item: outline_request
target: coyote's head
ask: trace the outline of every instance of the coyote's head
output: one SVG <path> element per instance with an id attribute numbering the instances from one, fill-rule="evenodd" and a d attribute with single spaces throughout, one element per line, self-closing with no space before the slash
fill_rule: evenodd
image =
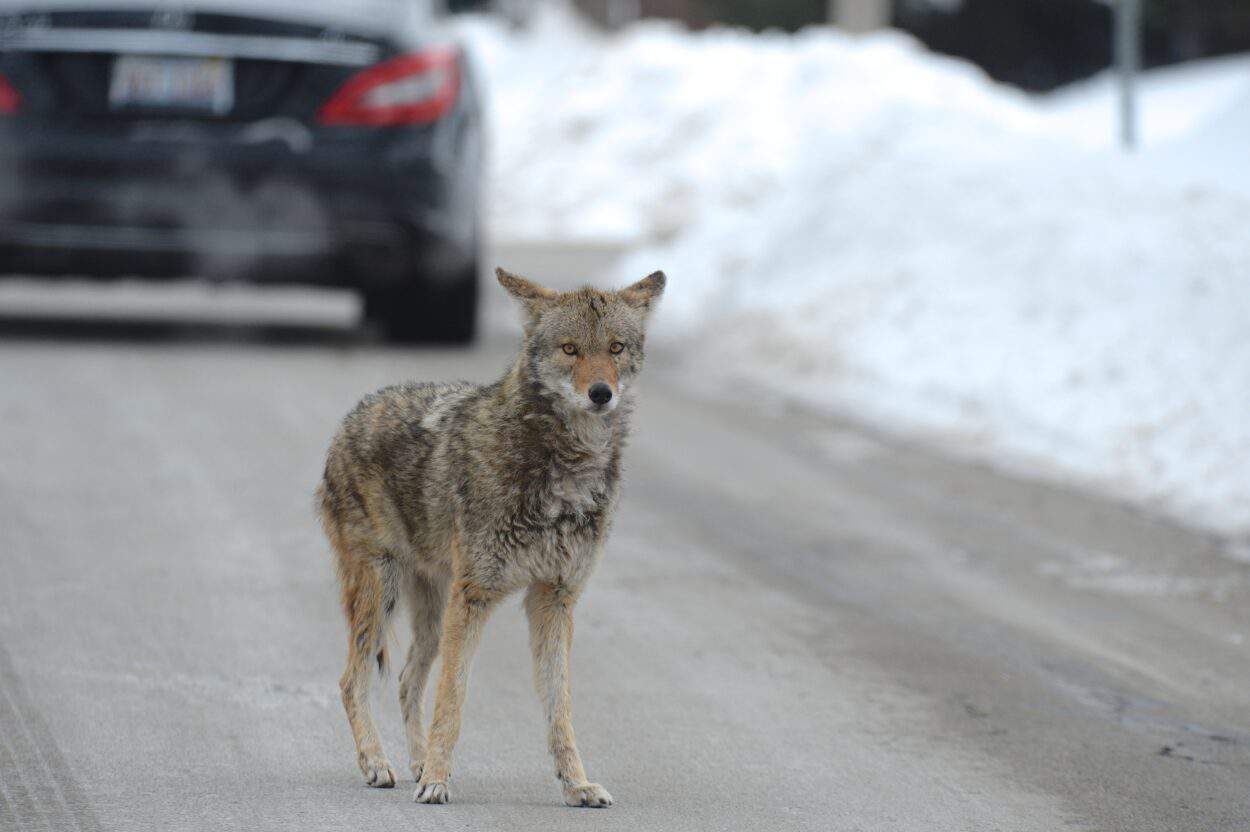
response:
<path id="1" fill-rule="evenodd" d="M 587 287 L 568 292 L 558 292 L 501 269 L 495 270 L 500 284 L 526 307 L 524 360 L 530 377 L 559 404 L 575 412 L 607 414 L 614 410 L 631 386 L 643 363 L 645 326 L 666 284 L 665 274 L 658 271 L 620 291 L 605 291 Z"/>

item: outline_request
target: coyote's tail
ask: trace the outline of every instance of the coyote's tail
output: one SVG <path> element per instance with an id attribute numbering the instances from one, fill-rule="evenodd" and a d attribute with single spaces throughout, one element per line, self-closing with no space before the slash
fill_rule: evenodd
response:
<path id="1" fill-rule="evenodd" d="M 316 508 L 332 547 L 340 586 L 342 608 L 349 627 L 349 674 L 354 666 L 363 671 L 368 663 L 376 662 L 380 674 L 385 674 L 388 667 L 388 625 L 399 595 L 400 574 L 398 565 L 392 555 L 373 556 L 354 550 L 347 542 L 336 508 L 335 491 L 328 474 L 317 489 Z"/>
<path id="2" fill-rule="evenodd" d="M 343 558 L 338 561 L 343 610 L 348 622 L 351 642 L 350 648 L 357 660 L 375 661 L 380 675 L 386 675 L 389 665 L 388 635 L 390 619 L 395 609 L 399 592 L 399 577 L 397 565 L 391 556 L 374 560 L 358 561 L 345 570 Z"/>

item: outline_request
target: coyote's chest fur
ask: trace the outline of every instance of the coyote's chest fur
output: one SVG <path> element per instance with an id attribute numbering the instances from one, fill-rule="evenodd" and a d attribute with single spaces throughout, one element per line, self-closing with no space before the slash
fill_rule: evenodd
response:
<path id="1" fill-rule="evenodd" d="M 527 504 L 525 510 L 509 517 L 507 511 L 499 519 L 507 523 L 523 522 L 535 531 L 529 540 L 522 539 L 506 572 L 511 579 L 521 583 L 536 579 L 554 583 L 579 583 L 593 566 L 598 553 L 597 548 L 607 528 L 616 491 L 616 462 L 611 427 L 574 426 L 579 431 L 562 453 L 553 453 L 545 471 L 526 486 L 520 486 L 528 493 L 521 501 Z"/>

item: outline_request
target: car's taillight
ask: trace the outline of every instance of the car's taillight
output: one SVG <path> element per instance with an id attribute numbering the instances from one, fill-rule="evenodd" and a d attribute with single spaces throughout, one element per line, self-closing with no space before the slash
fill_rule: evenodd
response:
<path id="1" fill-rule="evenodd" d="M 319 110 L 317 120 L 322 125 L 351 125 L 384 126 L 433 122 L 447 114 L 454 107 L 460 84 L 459 54 L 455 48 L 440 48 L 398 57 L 364 70 L 348 80 Z"/>
<path id="2" fill-rule="evenodd" d="M 0 115 L 9 115 L 17 113 L 20 109 L 21 101 L 20 95 L 14 87 L 2 76 L 0 76 Z"/>

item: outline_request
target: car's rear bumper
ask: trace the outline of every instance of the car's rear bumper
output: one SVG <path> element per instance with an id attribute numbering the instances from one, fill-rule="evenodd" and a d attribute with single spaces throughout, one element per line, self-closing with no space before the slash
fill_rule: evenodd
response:
<path id="1" fill-rule="evenodd" d="M 188 275 L 264 281 L 288 281 L 358 286 L 379 285 L 426 275 L 433 280 L 464 269 L 476 255 L 476 223 L 479 158 L 475 125 L 438 124 L 433 128 L 316 132 L 293 122 L 209 127 L 197 125 L 37 125 L 0 122 L 0 274 L 179 277 Z"/>

